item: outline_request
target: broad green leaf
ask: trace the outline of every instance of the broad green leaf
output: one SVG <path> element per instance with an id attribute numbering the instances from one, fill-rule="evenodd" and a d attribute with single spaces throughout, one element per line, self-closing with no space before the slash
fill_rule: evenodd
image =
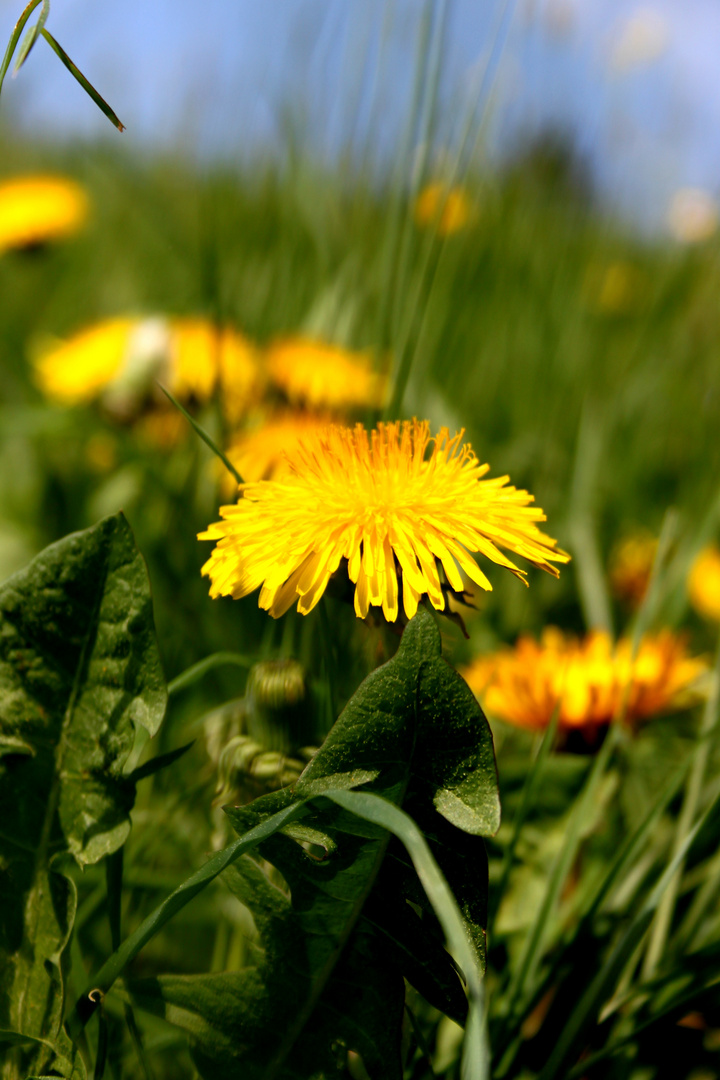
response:
<path id="1" fill-rule="evenodd" d="M 390 835 L 386 829 L 327 802 L 324 796 L 362 784 L 391 803 L 405 803 L 421 823 L 430 849 L 455 890 L 462 913 L 464 952 L 474 970 L 482 971 L 487 890 L 487 862 L 481 835 L 493 832 L 500 821 L 492 738 L 483 714 L 465 683 L 442 659 L 439 634 L 431 615 L 422 611 L 407 627 L 396 656 L 364 681 L 295 787 L 226 811 L 241 837 L 297 798 L 316 800 L 302 820 L 261 842 L 255 855 L 239 860 L 227 883 L 252 912 L 259 935 L 258 966 L 238 973 L 180 979 L 171 976 L 132 987 L 137 1000 L 185 1028 L 191 1035 L 195 1060 L 204 1077 L 241 1067 L 246 1077 L 342 1077 L 349 1049 L 360 1054 L 371 1076 L 400 1077 L 399 1047 L 404 975 L 440 1009 L 462 1021 L 468 1007 L 455 966 L 443 946 L 443 929 L 403 846 L 394 841 L 392 858 L 383 859 Z M 256 856 L 280 871 L 284 887 L 269 882 Z M 319 860 L 304 848 L 309 843 L 326 851 Z M 405 901 L 418 903 L 424 911 L 419 917 Z"/>
<path id="2" fill-rule="evenodd" d="M 388 1080 L 400 1079 L 399 1039 L 404 997 L 403 980 L 371 926 L 360 927 L 344 950 L 387 844 L 388 834 L 376 828 L 358 828 L 355 836 L 339 829 L 342 816 L 332 809 L 313 809 L 308 818 L 316 832 L 330 838 L 330 854 L 322 861 L 309 856 L 298 841 L 279 832 L 263 842 L 257 851 L 281 871 L 290 893 L 271 883 L 252 856 L 242 856 L 228 876 L 228 885 L 252 911 L 260 937 L 259 965 L 237 973 L 189 977 L 164 976 L 131 984 L 132 994 L 137 1003 L 187 1030 L 193 1039 L 193 1056 L 202 1075 L 211 1079 L 221 1071 L 240 1070 L 250 1080 L 273 1076 L 296 1080 L 318 1075 L 327 1079 L 346 1076 L 347 1050 L 358 1050 L 370 1071 L 384 1068 Z M 287 790 L 266 796 L 247 807 L 227 811 L 235 828 L 242 835 L 271 819 L 292 796 Z"/>
<path id="3" fill-rule="evenodd" d="M 393 801 L 401 801 L 409 785 L 424 795 L 450 823 L 473 835 L 492 836 L 500 823 L 500 810 L 492 736 L 479 704 L 463 679 L 442 659 L 440 634 L 431 615 L 421 610 L 406 628 L 398 651 L 394 658 L 368 676 L 344 710 L 323 745 L 301 777 L 295 789 L 300 797 L 310 798 L 332 788 L 355 787 L 360 772 L 377 781 L 372 788 Z"/>
<path id="4" fill-rule="evenodd" d="M 0 901 L 3 917 L 0 929 L 0 1024 L 19 1033 L 55 1043 L 60 1036 L 63 1005 L 63 955 L 72 929 L 76 905 L 75 887 L 62 870 L 69 855 L 81 866 L 92 864 L 121 847 L 128 835 L 135 785 L 122 772 L 140 729 L 153 736 L 164 716 L 166 695 L 155 638 L 147 572 L 125 519 L 119 514 L 51 546 L 0 588 L 0 735 L 4 752 L 0 758 Z"/>

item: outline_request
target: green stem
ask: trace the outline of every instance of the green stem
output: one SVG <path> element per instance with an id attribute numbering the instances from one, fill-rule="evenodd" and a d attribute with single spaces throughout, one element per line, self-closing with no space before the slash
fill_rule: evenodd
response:
<path id="1" fill-rule="evenodd" d="M 321 630 L 329 697 L 330 727 L 334 724 L 337 717 L 337 669 L 333 645 L 333 638 L 331 625 L 327 611 L 326 598 L 322 597 L 319 606 Z"/>
<path id="2" fill-rule="evenodd" d="M 207 672 L 216 667 L 223 666 L 238 666 L 248 669 L 252 667 L 254 660 L 240 654 L 228 652 L 218 652 L 211 655 L 193 665 L 187 669 L 169 683 L 167 689 L 169 697 L 199 681 Z"/>

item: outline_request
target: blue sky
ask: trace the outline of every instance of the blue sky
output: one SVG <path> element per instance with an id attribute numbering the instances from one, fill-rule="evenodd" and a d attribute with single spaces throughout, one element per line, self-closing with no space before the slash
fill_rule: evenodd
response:
<path id="1" fill-rule="evenodd" d="M 289 115 L 317 154 L 332 158 L 351 140 L 368 143 L 378 161 L 388 160 L 400 140 L 411 97 L 415 51 L 423 0 L 53 0 L 48 27 L 126 122 L 128 147 L 182 144 L 191 154 L 249 158 L 259 152 L 283 152 Z M 659 222 L 675 189 L 694 185 L 718 194 L 720 179 L 720 1 L 709 0 L 445 0 L 446 26 L 439 93 L 442 135 L 449 141 L 484 84 L 487 122 L 486 148 L 500 154 L 539 128 L 552 124 L 570 129 L 590 161 L 605 199 L 645 225 Z M 25 132 L 115 137 L 112 129 L 41 41 L 18 77 L 6 85 L 2 100 L 4 119 Z M 24 0 L 0 0 L 0 37 L 7 38 Z M 492 79 L 482 82 L 490 54 Z"/>

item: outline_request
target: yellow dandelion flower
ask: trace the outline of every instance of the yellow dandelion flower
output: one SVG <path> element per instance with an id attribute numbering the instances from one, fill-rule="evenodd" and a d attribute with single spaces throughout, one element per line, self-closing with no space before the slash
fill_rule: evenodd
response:
<path id="1" fill-rule="evenodd" d="M 437 233 L 443 236 L 450 235 L 463 229 L 473 217 L 473 206 L 466 192 L 460 187 L 449 188 L 440 181 L 425 186 L 418 196 L 414 208 L 415 219 L 418 224 L 424 226 L 436 225 Z"/>
<path id="2" fill-rule="evenodd" d="M 70 405 L 86 403 L 96 398 L 120 373 L 125 363 L 132 332 L 137 321 L 129 316 L 104 320 L 82 331 L 43 354 L 35 362 L 36 382 L 46 396 L 64 405 Z"/>
<path id="3" fill-rule="evenodd" d="M 373 370 L 370 357 L 362 353 L 348 351 L 337 346 L 309 338 L 296 337 L 274 342 L 267 351 L 266 364 L 269 376 L 291 403 L 314 409 L 328 409 L 337 410 L 381 405 L 384 390 L 384 379 Z"/>
<path id="4" fill-rule="evenodd" d="M 281 478 L 290 472 L 289 454 L 293 453 L 301 442 L 328 426 L 331 422 L 330 417 L 299 411 L 285 411 L 274 415 L 261 425 L 242 434 L 228 449 L 227 455 L 244 480 L 251 481 Z"/>
<path id="5" fill-rule="evenodd" d="M 624 603 L 631 607 L 637 607 L 645 595 L 651 574 L 657 548 L 657 539 L 649 533 L 640 532 L 623 538 L 615 547 L 611 556 L 609 571 L 610 584 L 614 595 Z"/>
<path id="6" fill-rule="evenodd" d="M 720 621 L 720 550 L 715 545 L 710 545 L 702 550 L 695 559 L 689 572 L 687 585 L 689 598 L 693 606 L 700 615 L 711 620 Z"/>
<path id="7" fill-rule="evenodd" d="M 513 648 L 503 648 L 493 655 L 479 658 L 461 672 L 489 713 L 512 724 L 531 730 L 544 730 L 549 724 L 555 709 L 559 706 L 558 724 L 561 729 L 596 728 L 606 725 L 619 716 L 624 702 L 626 720 L 630 722 L 646 719 L 658 713 L 692 704 L 697 699 L 692 686 L 708 669 L 704 659 L 687 656 L 685 639 L 669 630 L 643 637 L 633 661 L 631 638 L 621 639 L 615 646 L 605 631 L 594 631 L 581 640 L 550 627 L 544 630 L 540 643 L 529 637 L 521 637 Z"/>
<path id="8" fill-rule="evenodd" d="M 147 318 L 126 316 L 104 320 L 85 329 L 44 353 L 35 362 L 37 383 L 46 396 L 65 405 L 82 404 L 99 399 L 107 411 L 122 419 L 129 419 L 137 415 L 150 398 L 159 399 L 155 385 L 156 380 L 163 381 L 179 400 L 204 404 L 219 387 L 228 420 L 236 421 L 251 401 L 255 400 L 260 383 L 260 371 L 253 349 L 239 333 L 228 328 L 219 330 L 206 320 L 160 316 Z"/>
<path id="9" fill-rule="evenodd" d="M 28 176 L 14 178 L 0 183 L 0 252 L 8 249 L 29 247 L 65 238 L 78 232 L 85 223 L 89 212 L 89 201 L 85 192 L 80 185 L 69 179 L 51 176 Z"/>
<path id="10" fill-rule="evenodd" d="M 170 390 L 182 400 L 192 399 L 201 403 L 209 400 L 219 384 L 226 416 L 231 421 L 237 421 L 246 410 L 250 401 L 256 400 L 260 384 L 260 371 L 254 348 L 240 333 L 227 327 L 219 329 L 207 320 L 199 318 L 179 318 L 171 320 L 171 360 L 169 368 Z"/>
<path id="11" fill-rule="evenodd" d="M 406 618 L 413 617 L 424 594 L 438 611 L 446 607 L 446 590 L 463 591 L 462 571 L 485 590 L 493 587 L 470 553 L 479 553 L 525 580 L 526 575 L 500 549 L 506 549 L 558 577 L 554 563 L 570 560 L 535 524 L 546 519 L 529 494 L 508 485 L 508 477 L 482 479 L 490 467 L 480 463 L 469 445 L 462 445 L 462 431 L 451 438 L 445 427 L 432 439 L 427 421 L 380 424 L 370 434 L 359 424 L 352 428 L 333 425 L 301 442 L 288 456 L 291 472 L 283 479 L 242 484 L 237 505 L 220 507 L 223 520 L 211 525 L 199 538 L 218 541 L 202 572 L 211 578 L 210 596 L 242 597 L 261 587 L 259 606 L 279 618 L 297 600 L 298 611 L 306 615 L 319 601 L 332 574 L 347 560 L 347 573 L 355 588 L 355 612 L 363 619 L 371 607 L 381 607 L 387 620 L 398 619 L 400 591 Z"/>

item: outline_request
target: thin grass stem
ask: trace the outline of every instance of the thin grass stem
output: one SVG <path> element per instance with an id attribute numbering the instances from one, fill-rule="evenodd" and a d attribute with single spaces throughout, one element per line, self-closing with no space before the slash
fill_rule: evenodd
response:
<path id="1" fill-rule="evenodd" d="M 715 733 L 719 719 L 718 706 L 720 702 L 720 635 L 716 650 L 713 685 L 704 709 L 699 734 L 704 741 L 698 749 L 688 777 L 683 804 L 678 818 L 671 858 L 676 858 L 692 828 L 701 799 L 712 744 L 708 736 Z M 642 975 L 645 980 L 652 978 L 663 956 L 675 909 L 678 891 L 683 870 L 683 863 L 679 863 L 677 872 L 670 882 L 657 911 L 643 962 Z"/>

